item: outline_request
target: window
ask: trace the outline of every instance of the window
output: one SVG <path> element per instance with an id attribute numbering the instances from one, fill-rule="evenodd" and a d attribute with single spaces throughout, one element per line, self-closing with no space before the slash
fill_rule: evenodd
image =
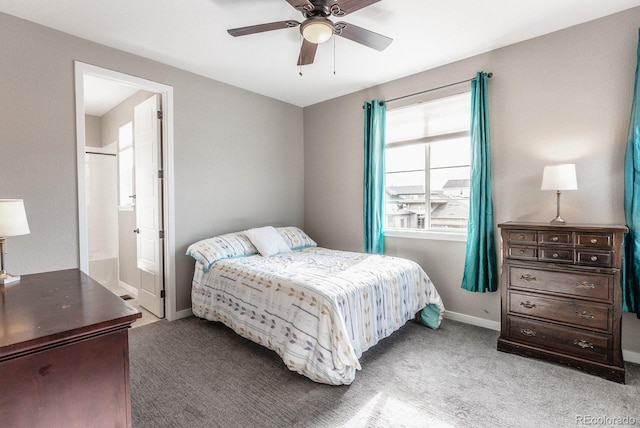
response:
<path id="1" fill-rule="evenodd" d="M 387 129 L 385 189 L 385 229 L 422 230 L 466 232 L 468 223 L 471 155 L 469 132 L 470 122 L 470 92 L 387 111 Z"/>
<path id="2" fill-rule="evenodd" d="M 129 122 L 119 128 L 118 153 L 119 177 L 119 205 L 121 209 L 131 209 L 134 205 L 135 200 L 134 181 L 133 134 L 132 122 Z"/>

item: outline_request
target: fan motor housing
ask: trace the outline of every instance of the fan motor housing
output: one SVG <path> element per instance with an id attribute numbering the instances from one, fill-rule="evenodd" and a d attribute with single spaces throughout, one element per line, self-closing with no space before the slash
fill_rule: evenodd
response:
<path id="1" fill-rule="evenodd" d="M 312 11 L 304 11 L 303 14 L 306 18 L 318 17 L 318 16 L 322 17 L 326 17 L 331 15 L 331 8 L 328 3 L 329 2 L 323 1 L 312 1 L 314 8 Z"/>

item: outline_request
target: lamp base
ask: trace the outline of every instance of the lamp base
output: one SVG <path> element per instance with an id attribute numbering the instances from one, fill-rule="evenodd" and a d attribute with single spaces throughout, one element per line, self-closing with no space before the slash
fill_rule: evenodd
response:
<path id="1" fill-rule="evenodd" d="M 1 272 L 0 275 L 0 285 L 3 285 L 15 282 L 20 280 L 20 276 L 16 275 L 11 275 L 5 272 Z"/>
<path id="2" fill-rule="evenodd" d="M 550 221 L 550 224 L 555 225 L 564 225 L 568 223 L 563 219 L 563 218 L 558 215 L 557 217 Z"/>

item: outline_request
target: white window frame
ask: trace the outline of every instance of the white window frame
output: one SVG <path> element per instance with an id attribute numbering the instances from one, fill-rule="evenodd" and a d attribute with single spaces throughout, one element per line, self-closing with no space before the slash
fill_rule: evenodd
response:
<path id="1" fill-rule="evenodd" d="M 385 196 L 385 207 L 383 233 L 385 237 L 398 238 L 451 241 L 458 242 L 467 242 L 468 230 L 455 230 L 440 228 L 419 229 L 393 228 L 386 226 L 386 193 Z M 390 144 L 397 147 L 403 144 L 414 144 L 435 142 L 444 139 L 451 139 L 469 136 L 469 130 L 437 136 L 427 136 L 411 141 L 393 144 Z M 457 95 L 464 93 L 470 93 L 470 90 L 464 90 L 456 93 L 431 98 L 431 100 Z M 429 169 L 426 170 L 425 184 L 429 185 Z M 425 195 L 425 204 L 430 203 L 430 196 Z M 430 186 L 426 186 L 425 192 L 427 192 Z M 426 167 L 430 167 L 428 161 Z"/>

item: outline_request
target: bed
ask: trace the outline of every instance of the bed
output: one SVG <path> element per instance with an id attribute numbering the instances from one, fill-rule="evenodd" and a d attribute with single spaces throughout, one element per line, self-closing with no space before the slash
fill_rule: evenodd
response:
<path id="1" fill-rule="evenodd" d="M 192 309 L 195 316 L 224 324 L 240 335 L 274 351 L 281 357 L 287 367 L 317 382 L 335 385 L 351 384 L 360 368 L 359 358 L 363 353 L 420 313 L 419 319 L 431 328 L 437 329 L 442 319 L 444 307 L 438 293 L 428 276 L 417 263 L 400 258 L 334 250 L 319 247 L 298 227 L 266 227 L 222 235 L 197 242 L 188 247 L 187 254 L 196 259 L 192 287 Z"/>

